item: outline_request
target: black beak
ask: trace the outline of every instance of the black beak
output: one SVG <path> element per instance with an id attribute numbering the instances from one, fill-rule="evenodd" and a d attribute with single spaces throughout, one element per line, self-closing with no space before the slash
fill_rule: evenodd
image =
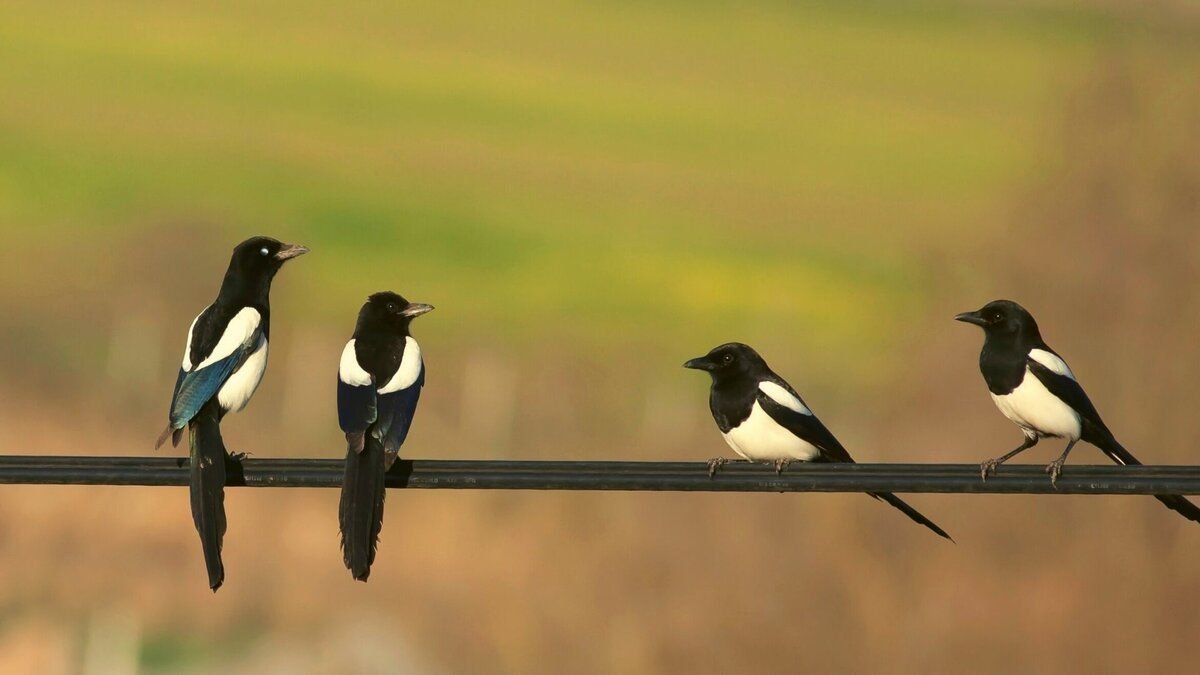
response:
<path id="1" fill-rule="evenodd" d="M 310 249 L 302 245 L 294 244 L 286 244 L 274 256 L 277 261 L 283 262 L 302 255 L 309 252 Z"/>
<path id="2" fill-rule="evenodd" d="M 955 316 L 955 320 L 973 324 L 983 327 L 987 325 L 987 321 L 982 317 L 978 311 L 973 312 L 967 312 L 961 313 Z"/>
<path id="3" fill-rule="evenodd" d="M 435 309 L 432 305 L 420 303 L 410 303 L 405 309 L 401 311 L 400 315 L 411 318 L 422 315 Z"/>
<path id="4" fill-rule="evenodd" d="M 683 364 L 683 367 L 690 369 L 694 369 L 706 371 L 711 371 L 715 368 L 715 364 L 706 357 L 698 357 L 690 360 Z"/>

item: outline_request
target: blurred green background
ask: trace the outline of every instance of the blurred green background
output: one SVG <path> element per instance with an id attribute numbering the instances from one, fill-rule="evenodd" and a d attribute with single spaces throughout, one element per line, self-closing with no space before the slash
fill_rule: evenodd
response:
<path id="1" fill-rule="evenodd" d="M 188 321 L 214 296 L 233 244 L 258 233 L 312 247 L 275 282 L 271 367 L 253 404 L 225 424 L 227 444 L 259 456 L 340 456 L 332 371 L 365 295 L 386 288 L 439 307 L 416 325 L 430 378 L 405 454 L 410 457 L 707 458 L 727 451 L 706 414 L 706 380 L 678 365 L 728 339 L 753 343 L 862 461 L 979 461 L 1015 446 L 1020 436 L 991 406 L 974 364 L 982 336 L 949 318 L 999 296 L 1023 301 L 1083 380 L 1115 432 L 1148 463 L 1194 463 L 1200 234 L 1200 11 L 1192 2 L 1063 1 L 510 3 L 463 8 L 427 3 L 8 2 L 0 12 L 0 452 L 148 454 L 164 417 Z M 1118 671 L 1189 668 L 1200 623 L 1200 532 L 1150 499 L 916 496 L 911 500 L 958 538 L 952 547 L 860 496 L 391 493 L 379 561 L 368 585 L 352 583 L 337 551 L 336 491 L 230 491 L 226 588 L 211 596 L 181 489 L 3 487 L 0 503 L 0 670 L 7 672 L 795 672 L 802 669 L 908 672 Z M 1088 449 L 1075 462 L 1103 461 Z"/>

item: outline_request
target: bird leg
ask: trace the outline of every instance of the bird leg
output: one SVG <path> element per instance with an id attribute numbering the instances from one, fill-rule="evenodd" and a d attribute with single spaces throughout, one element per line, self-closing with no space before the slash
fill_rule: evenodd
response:
<path id="1" fill-rule="evenodd" d="M 1008 453 L 1000 457 L 982 462 L 980 466 L 981 470 L 981 479 L 986 481 L 987 477 L 992 473 L 1002 464 L 1015 456 L 1037 444 L 1039 440 L 1038 436 L 1026 436 L 1025 440 L 1020 446 Z"/>
<path id="2" fill-rule="evenodd" d="M 784 470 L 791 464 L 792 460 L 787 458 L 782 458 L 774 461 L 773 464 L 776 471 L 777 475 L 781 475 Z"/>
<path id="3" fill-rule="evenodd" d="M 1052 484 L 1056 484 L 1057 479 L 1061 473 L 1064 464 L 1073 447 L 1078 442 L 1078 438 L 1069 442 L 1062 454 L 1057 459 L 1053 461 L 1046 467 L 1046 471 L 1050 474 Z"/>

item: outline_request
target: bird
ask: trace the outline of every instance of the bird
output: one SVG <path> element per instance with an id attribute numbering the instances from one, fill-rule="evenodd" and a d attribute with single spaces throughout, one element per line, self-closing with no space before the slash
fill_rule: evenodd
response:
<path id="1" fill-rule="evenodd" d="M 170 438 L 177 447 L 185 426 L 190 429 L 190 495 L 193 520 L 201 540 L 211 591 L 217 591 L 224 582 L 224 569 L 221 557 L 222 540 L 227 527 L 223 502 L 227 455 L 219 427 L 224 414 L 244 409 L 260 383 L 267 364 L 270 330 L 269 290 L 276 274 L 286 262 L 310 251 L 306 246 L 283 243 L 271 237 L 256 236 L 239 243 L 235 248 L 216 299 L 196 316 L 188 330 L 181 366 L 174 389 L 167 424 L 155 444 L 157 450 Z"/>
<path id="2" fill-rule="evenodd" d="M 712 415 L 725 440 L 736 453 L 747 461 L 772 463 L 780 474 L 792 461 L 854 463 L 852 457 L 785 380 L 773 372 L 762 357 L 751 346 L 732 341 L 713 348 L 707 355 L 686 361 L 684 368 L 708 371 L 712 380 L 709 403 Z M 897 508 L 911 519 L 947 539 L 953 541 L 949 534 L 918 511 L 892 493 L 867 493 Z M 719 457 L 709 461 L 710 477 L 729 459 Z"/>
<path id="3" fill-rule="evenodd" d="M 1128 466 L 1142 463 L 1121 445 L 1106 425 L 1069 366 L 1043 339 L 1033 316 L 1018 303 L 1007 300 L 995 300 L 974 311 L 957 314 L 954 319 L 981 327 L 986 335 L 978 363 L 992 398 L 1001 413 L 1023 430 L 1025 440 L 1020 446 L 1004 455 L 980 463 L 981 478 L 985 480 L 1002 464 L 1035 445 L 1043 438 L 1060 438 L 1068 441 L 1064 451 L 1045 468 L 1055 484 L 1071 451 L 1080 439 L 1094 445 L 1117 464 Z M 1180 495 L 1158 495 L 1157 499 L 1189 520 L 1200 522 L 1200 508 Z"/>
<path id="4" fill-rule="evenodd" d="M 344 562 L 355 580 L 367 582 L 376 553 L 382 522 L 385 493 L 385 474 L 395 461 L 411 427 L 425 378 L 425 369 L 420 346 L 410 333 L 410 325 L 413 319 L 434 309 L 431 305 L 411 302 L 396 293 L 386 291 L 372 294 L 360 310 L 352 337 L 342 351 L 338 370 L 337 401 L 339 424 L 345 435 L 347 446 L 343 483 L 339 506 L 339 521 Z"/>

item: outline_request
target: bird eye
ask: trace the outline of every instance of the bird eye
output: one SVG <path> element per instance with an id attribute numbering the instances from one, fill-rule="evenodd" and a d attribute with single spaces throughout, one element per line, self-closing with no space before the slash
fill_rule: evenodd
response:
<path id="1" fill-rule="evenodd" d="M 388 312 L 392 312 L 394 313 L 396 311 L 397 307 L 395 303 L 388 303 L 386 308 Z"/>
<path id="2" fill-rule="evenodd" d="M 265 256 L 269 255 L 269 249 L 266 247 L 264 247 L 260 249 L 260 254 L 265 257 Z"/>
<path id="3" fill-rule="evenodd" d="M 991 322 L 998 322 L 1002 320 L 1001 314 L 998 312 L 992 312 L 989 317 Z"/>
<path id="4" fill-rule="evenodd" d="M 724 363 L 728 364 L 733 362 L 733 358 L 734 358 L 732 354 L 728 353 L 724 355 L 723 359 L 722 359 Z"/>

